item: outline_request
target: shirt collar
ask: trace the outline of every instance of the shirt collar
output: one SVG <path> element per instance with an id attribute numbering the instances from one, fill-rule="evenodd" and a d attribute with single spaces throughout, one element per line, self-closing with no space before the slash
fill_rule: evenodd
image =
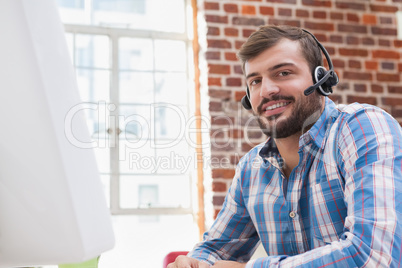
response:
<path id="1" fill-rule="evenodd" d="M 301 137 L 299 141 L 299 148 L 311 141 L 319 148 L 323 148 L 325 144 L 325 139 L 327 130 L 329 130 L 329 126 L 333 123 L 332 119 L 337 118 L 339 114 L 339 110 L 337 109 L 335 104 L 332 100 L 325 96 L 325 105 L 324 110 L 314 125 L 305 133 Z"/>

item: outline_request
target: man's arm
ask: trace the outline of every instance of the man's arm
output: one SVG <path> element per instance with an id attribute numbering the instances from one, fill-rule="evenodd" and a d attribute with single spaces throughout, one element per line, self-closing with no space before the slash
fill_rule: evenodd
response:
<path id="1" fill-rule="evenodd" d="M 247 159 L 243 158 L 244 162 L 240 162 L 237 167 L 234 179 L 227 195 L 222 209 L 210 230 L 204 234 L 204 241 L 196 245 L 194 249 L 188 256 L 205 261 L 212 265 L 219 260 L 227 260 L 244 262 L 248 261 L 255 250 L 259 239 L 258 235 L 248 213 L 247 209 L 243 201 L 242 193 L 241 189 L 243 185 L 242 176 L 243 168 L 247 163 L 249 155 Z"/>

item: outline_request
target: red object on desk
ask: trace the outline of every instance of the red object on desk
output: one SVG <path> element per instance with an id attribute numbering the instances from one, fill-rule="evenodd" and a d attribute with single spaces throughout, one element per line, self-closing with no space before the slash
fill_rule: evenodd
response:
<path id="1" fill-rule="evenodd" d="M 169 264 L 175 261 L 176 258 L 181 255 L 187 255 L 188 251 L 173 251 L 175 252 L 171 252 L 166 255 L 163 261 L 163 268 L 166 268 L 168 264 Z"/>

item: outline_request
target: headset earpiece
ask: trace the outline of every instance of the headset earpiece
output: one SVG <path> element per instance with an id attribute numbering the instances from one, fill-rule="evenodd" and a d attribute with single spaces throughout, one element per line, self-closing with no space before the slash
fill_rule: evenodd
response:
<path id="1" fill-rule="evenodd" d="M 314 84 L 315 84 L 325 77 L 326 73 L 327 75 L 327 70 L 323 67 L 321 66 L 319 66 L 315 68 L 313 75 L 313 80 Z M 323 84 L 317 87 L 317 89 L 319 92 L 321 94 L 326 96 L 332 93 L 332 88 L 326 86 L 326 82 L 329 80 L 327 79 Z"/>
<path id="2" fill-rule="evenodd" d="M 335 86 L 339 81 L 338 77 L 334 71 L 327 71 L 324 67 L 320 66 L 319 66 L 315 68 L 313 75 L 313 81 L 317 86 L 316 88 L 320 94 L 326 96 L 330 95 L 333 91 L 332 90 L 332 86 Z M 321 79 L 322 81 L 323 79 L 323 84 L 319 83 Z M 318 83 L 320 84 L 322 85 L 318 85 Z"/>
<path id="3" fill-rule="evenodd" d="M 250 96 L 249 91 L 248 85 L 246 89 L 246 94 L 241 100 L 241 102 L 243 106 L 246 110 L 251 110 L 252 108 L 249 97 Z"/>

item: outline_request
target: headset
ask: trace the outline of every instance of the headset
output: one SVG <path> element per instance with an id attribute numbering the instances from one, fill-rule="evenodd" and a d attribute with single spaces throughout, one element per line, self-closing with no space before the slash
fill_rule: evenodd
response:
<path id="1" fill-rule="evenodd" d="M 329 68 L 328 72 L 323 66 L 317 66 L 314 71 L 312 75 L 313 75 L 313 82 L 315 83 L 304 91 L 304 95 L 308 96 L 314 92 L 314 90 L 317 90 L 319 94 L 326 96 L 330 95 L 333 91 L 332 92 L 332 87 L 338 84 L 339 79 L 333 68 L 332 62 L 328 53 L 324 47 L 317 39 L 314 35 L 307 30 L 303 29 L 304 32 L 308 34 L 313 38 L 324 55 L 328 63 Z M 252 107 L 250 101 L 250 95 L 248 86 L 247 85 L 246 94 L 242 99 L 241 102 L 244 108 L 251 111 Z"/>

